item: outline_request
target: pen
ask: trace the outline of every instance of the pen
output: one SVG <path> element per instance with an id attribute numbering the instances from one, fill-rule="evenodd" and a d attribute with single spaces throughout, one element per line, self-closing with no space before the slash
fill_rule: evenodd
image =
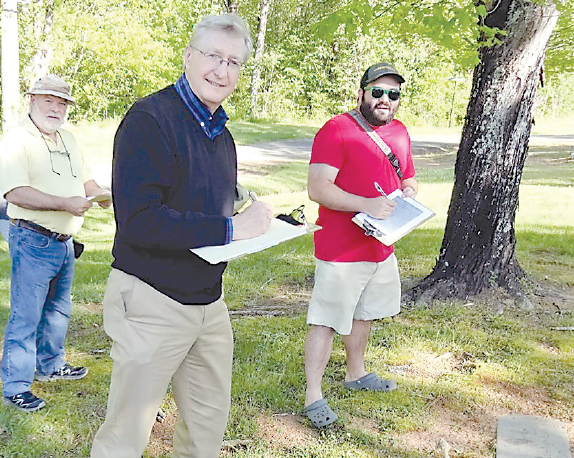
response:
<path id="1" fill-rule="evenodd" d="M 252 191 L 248 191 L 248 195 L 250 199 L 254 202 L 257 201 L 257 197 L 255 193 Z"/>
<path id="2" fill-rule="evenodd" d="M 383 190 L 380 185 L 376 182 L 374 182 L 374 185 L 376 189 L 383 197 L 387 197 L 387 195 Z"/>

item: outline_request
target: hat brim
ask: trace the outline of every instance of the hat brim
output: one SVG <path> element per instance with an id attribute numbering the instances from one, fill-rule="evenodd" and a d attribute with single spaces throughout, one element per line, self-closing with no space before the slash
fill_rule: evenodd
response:
<path id="1" fill-rule="evenodd" d="M 32 90 L 27 92 L 28 95 L 52 95 L 56 97 L 61 98 L 65 100 L 70 104 L 75 105 L 75 101 L 70 95 L 60 92 L 51 90 L 37 89 L 36 90 Z"/>

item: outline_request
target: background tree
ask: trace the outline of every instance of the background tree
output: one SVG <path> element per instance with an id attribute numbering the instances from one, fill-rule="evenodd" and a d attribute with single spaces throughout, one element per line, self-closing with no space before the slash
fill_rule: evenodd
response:
<path id="1" fill-rule="evenodd" d="M 259 93 L 260 73 L 260 63 L 264 50 L 268 18 L 272 0 L 260 0 L 259 24 L 255 46 L 251 83 L 251 106 L 253 115 L 257 112 L 257 102 Z"/>
<path id="2" fill-rule="evenodd" d="M 488 34 L 489 29 L 477 22 L 478 13 L 471 0 L 287 0 L 273 3 L 268 16 L 263 51 L 245 65 L 236 91 L 225 103 L 225 108 L 234 119 L 252 119 L 251 91 L 255 87 L 257 94 L 257 117 L 284 122 L 307 120 L 318 123 L 355 105 L 358 81 L 365 67 L 380 60 L 392 60 L 408 78 L 400 118 L 409 125 L 448 126 L 452 98 L 454 94 L 453 124 L 462 125 L 469 94 L 473 68 L 477 61 L 476 44 L 482 29 Z M 191 3 L 183 0 L 165 0 L 161 2 L 100 0 L 21 0 L 18 17 L 20 41 L 20 95 L 42 71 L 34 71 L 39 56 L 49 72 L 58 73 L 69 81 L 79 103 L 70 113 L 71 122 L 81 119 L 93 120 L 120 117 L 136 99 L 174 81 L 182 72 L 182 54 L 196 22 L 206 14 L 218 14 L 236 6 L 238 14 L 247 20 L 255 38 L 259 29 L 261 0 L 229 1 L 197 0 Z M 557 29 L 562 39 L 553 38 L 550 49 L 546 84 L 538 101 L 539 113 L 568 112 L 574 110 L 574 97 L 569 97 L 574 77 L 553 70 L 561 67 L 571 52 L 572 5 L 565 1 L 562 10 L 570 9 L 570 16 L 563 14 Z M 448 78 L 461 73 L 467 80 L 454 91 Z M 485 35 L 487 40 L 493 40 L 493 35 Z M 259 83 L 252 84 L 254 74 Z"/>
<path id="3" fill-rule="evenodd" d="M 51 42 L 54 17 L 55 0 L 39 0 L 31 12 L 31 7 L 26 7 L 26 13 L 35 19 L 31 24 L 33 35 L 33 42 L 38 44 L 34 53 L 23 72 L 24 79 L 28 88 L 31 88 L 35 81 L 42 76 L 48 74 L 52 55 L 52 47 Z M 29 49 L 34 50 L 31 46 Z"/>
<path id="4" fill-rule="evenodd" d="M 9 127 L 16 123 L 18 111 L 20 106 L 19 66 L 17 0 L 2 0 L 2 12 L 1 21 L 2 37 L 1 41 L 2 47 L 1 72 L 2 92 L 2 129 Z"/>
<path id="5" fill-rule="evenodd" d="M 237 13 L 238 11 L 238 1 L 236 0 L 223 0 L 223 3 L 226 11 L 230 13 Z"/>

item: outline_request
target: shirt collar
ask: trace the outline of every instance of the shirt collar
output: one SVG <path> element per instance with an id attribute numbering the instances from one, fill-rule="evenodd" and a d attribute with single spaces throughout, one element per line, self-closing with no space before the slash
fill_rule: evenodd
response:
<path id="1" fill-rule="evenodd" d="M 184 73 L 175 84 L 175 89 L 200 126 L 202 130 L 208 138 L 212 140 L 224 131 L 226 122 L 229 118 L 221 106 L 212 114 L 205 104 L 202 103 L 192 90 Z"/>

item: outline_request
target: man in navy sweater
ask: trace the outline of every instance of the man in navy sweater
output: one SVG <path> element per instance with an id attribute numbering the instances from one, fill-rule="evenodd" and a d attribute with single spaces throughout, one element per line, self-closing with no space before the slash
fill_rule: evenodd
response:
<path id="1" fill-rule="evenodd" d="M 235 14 L 205 17 L 195 28 L 184 58 L 185 72 L 175 84 L 136 102 L 120 124 L 115 138 L 112 189 L 117 229 L 113 250 L 114 260 L 104 299 L 104 327 L 113 342 L 111 353 L 113 364 L 106 420 L 94 438 L 91 458 L 140 458 L 147 444 L 156 415 L 171 380 L 179 417 L 174 436 L 173 457 L 218 458 L 227 420 L 230 400 L 233 340 L 229 316 L 222 295 L 222 277 L 226 264 L 211 265 L 191 252 L 190 248 L 227 244 L 233 240 L 252 238 L 265 233 L 273 216 L 271 206 L 256 201 L 243 212 L 233 216 L 233 209 L 237 179 L 237 161 L 234 140 L 225 125 L 228 118 L 220 104 L 235 90 L 241 67 L 251 54 L 252 42 L 245 23 Z"/>

